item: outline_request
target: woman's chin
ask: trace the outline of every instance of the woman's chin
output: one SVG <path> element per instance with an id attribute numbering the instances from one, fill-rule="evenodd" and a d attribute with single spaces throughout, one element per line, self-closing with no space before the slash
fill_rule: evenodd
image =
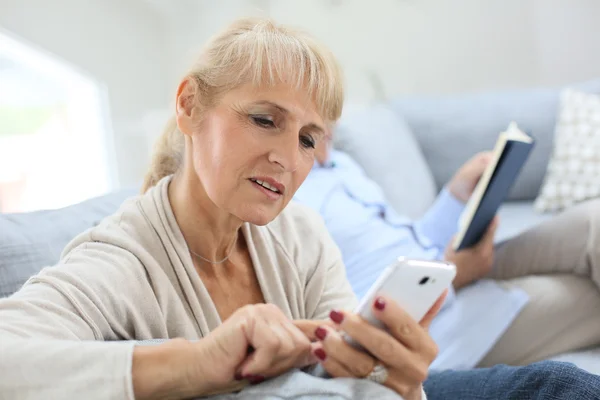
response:
<path id="1" fill-rule="evenodd" d="M 261 226 L 267 225 L 269 223 L 274 220 L 277 215 L 266 215 L 262 214 L 260 215 L 256 214 L 254 215 L 249 217 L 246 221 L 254 225 Z"/>
<path id="2" fill-rule="evenodd" d="M 258 226 L 262 226 L 266 225 L 272 221 L 280 214 L 281 210 L 277 210 L 269 208 L 257 206 L 255 207 L 247 208 L 239 215 L 240 219 L 244 221 Z"/>

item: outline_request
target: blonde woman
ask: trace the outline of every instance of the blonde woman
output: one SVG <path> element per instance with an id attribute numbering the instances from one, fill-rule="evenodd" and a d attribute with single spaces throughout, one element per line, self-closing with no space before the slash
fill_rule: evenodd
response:
<path id="1" fill-rule="evenodd" d="M 423 399 L 421 386 L 437 348 L 425 330 L 436 309 L 420 325 L 403 314 L 397 305 L 379 298 L 375 312 L 390 328 L 391 335 L 375 329 L 343 309 L 352 309 L 356 301 L 345 276 L 341 257 L 318 215 L 289 202 L 313 165 L 315 145 L 324 138 L 326 126 L 340 117 L 344 95 L 339 68 L 331 54 L 307 35 L 266 20 L 243 19 L 212 39 L 177 89 L 175 117 L 161 139 L 145 183 L 144 194 L 125 203 L 117 213 L 71 241 L 58 264 L 30 279 L 18 293 L 0 303 L 0 385 L 3 399 L 60 398 L 108 399 L 187 398 L 230 390 L 321 361 L 333 376 L 368 377 L 411 399 Z M 309 339 L 337 329 L 349 331 L 374 355 L 368 355 L 341 344 L 324 350 L 324 344 Z M 137 346 L 125 340 L 180 338 L 155 346 Z M 401 327 L 409 327 L 410 335 L 403 337 Z M 332 312 L 335 322 L 324 322 Z"/>

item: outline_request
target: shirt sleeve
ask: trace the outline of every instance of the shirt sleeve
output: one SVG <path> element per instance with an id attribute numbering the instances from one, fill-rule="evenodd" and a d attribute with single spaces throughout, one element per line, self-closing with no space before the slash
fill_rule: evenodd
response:
<path id="1" fill-rule="evenodd" d="M 133 399 L 132 360 L 135 342 L 115 340 L 128 338 L 128 325 L 131 321 L 127 307 L 143 303 L 134 297 L 140 294 L 133 286 L 143 287 L 143 267 L 132 255 L 122 256 L 125 250 L 98 243 L 90 243 L 76 249 L 59 265 L 45 269 L 28 281 L 20 291 L 5 299 L 0 300 L 0 393 L 11 399 L 42 398 Z"/>
<path id="2" fill-rule="evenodd" d="M 458 225 L 460 217 L 465 207 L 464 203 L 454 197 L 446 186 L 440 193 L 432 206 L 423 217 L 414 224 L 415 230 L 428 238 L 431 242 L 443 252 L 458 229 Z M 450 284 L 446 299 L 441 309 L 443 310 L 449 307 L 454 303 L 456 295 L 454 288 Z"/>
<path id="3" fill-rule="evenodd" d="M 454 197 L 446 187 L 440 193 L 434 203 L 422 218 L 415 222 L 414 226 L 416 230 L 430 240 L 433 244 L 442 249 L 446 247 L 458 229 L 458 223 L 461 215 L 466 205 Z"/>

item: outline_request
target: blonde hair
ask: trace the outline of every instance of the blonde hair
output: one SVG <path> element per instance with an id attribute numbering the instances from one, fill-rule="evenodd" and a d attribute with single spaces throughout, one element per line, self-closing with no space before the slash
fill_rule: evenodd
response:
<path id="1" fill-rule="evenodd" d="M 193 86 L 196 103 L 205 107 L 209 107 L 217 102 L 222 94 L 248 82 L 257 86 L 272 85 L 282 82 L 307 90 L 316 103 L 317 111 L 326 122 L 336 121 L 341 115 L 344 96 L 342 78 L 339 66 L 330 51 L 304 32 L 278 25 L 272 20 L 261 18 L 243 18 L 235 22 L 221 33 L 213 37 L 206 45 L 200 56 L 186 77 Z M 156 144 L 150 168 L 145 178 L 142 191 L 146 191 L 164 177 L 175 173 L 183 163 L 185 144 L 184 136 L 177 128 L 175 116 L 172 116 Z"/>

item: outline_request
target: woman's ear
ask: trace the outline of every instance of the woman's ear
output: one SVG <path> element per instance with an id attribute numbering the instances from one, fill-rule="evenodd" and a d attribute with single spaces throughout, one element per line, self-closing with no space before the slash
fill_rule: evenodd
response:
<path id="1" fill-rule="evenodd" d="M 183 134 L 190 135 L 193 131 L 193 117 L 194 113 L 196 88 L 195 88 L 194 83 L 191 78 L 186 78 L 180 83 L 177 91 L 176 106 L 176 120 L 178 128 Z"/>

